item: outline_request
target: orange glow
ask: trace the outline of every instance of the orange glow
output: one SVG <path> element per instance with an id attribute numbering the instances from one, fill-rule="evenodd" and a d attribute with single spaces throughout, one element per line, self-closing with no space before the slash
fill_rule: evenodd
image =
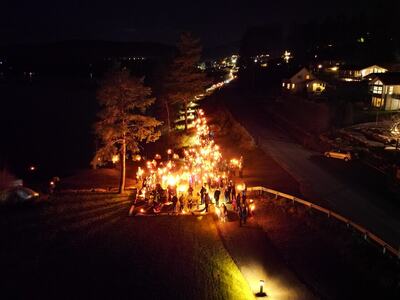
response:
<path id="1" fill-rule="evenodd" d="M 180 157 L 170 149 L 167 150 L 169 161 L 154 160 L 146 162 L 146 172 L 138 168 L 137 177 L 141 179 L 144 172 L 147 175 L 143 181 L 144 187 L 141 192 L 141 197 L 145 198 L 147 192 L 154 191 L 159 184 L 164 189 L 172 187 L 171 191 L 178 193 L 178 197 L 184 195 L 185 202 L 189 201 L 186 197 L 189 192 L 193 195 L 197 195 L 202 185 L 205 184 L 210 193 L 211 185 L 219 186 L 222 180 L 227 178 L 227 173 L 220 148 L 214 141 L 210 134 L 210 130 L 203 110 L 198 110 L 199 117 L 194 121 L 195 126 L 194 133 L 188 148 L 184 149 L 182 157 Z M 239 159 L 231 159 L 230 166 L 240 167 L 242 163 L 242 157 Z M 245 189 L 245 184 L 239 184 L 237 188 L 239 192 Z M 182 212 L 188 213 L 187 203 L 184 206 Z M 216 208 L 216 214 L 220 213 L 219 208 Z"/>
<path id="2" fill-rule="evenodd" d="M 245 184 L 239 184 L 236 186 L 236 190 L 240 192 L 244 190 L 245 190 Z"/>
<path id="3" fill-rule="evenodd" d="M 117 163 L 119 160 L 119 155 L 114 155 L 113 154 L 112 159 L 113 164 Z"/>

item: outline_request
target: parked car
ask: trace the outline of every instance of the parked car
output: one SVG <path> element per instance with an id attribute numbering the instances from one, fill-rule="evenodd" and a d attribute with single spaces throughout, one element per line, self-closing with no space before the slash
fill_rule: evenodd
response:
<path id="1" fill-rule="evenodd" d="M 328 158 L 334 158 L 341 159 L 347 162 L 353 159 L 353 157 L 352 153 L 348 151 L 336 150 L 332 150 L 324 153 L 324 156 Z"/>
<path id="2" fill-rule="evenodd" d="M 39 198 L 39 193 L 36 192 L 29 188 L 21 186 L 16 186 L 18 187 L 13 187 L 8 189 L 1 192 L 0 199 L 1 203 L 6 204 L 28 203 L 36 202 Z"/>

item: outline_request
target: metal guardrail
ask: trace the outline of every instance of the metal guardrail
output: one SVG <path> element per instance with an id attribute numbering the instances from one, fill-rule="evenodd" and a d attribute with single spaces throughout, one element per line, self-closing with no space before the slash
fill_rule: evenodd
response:
<path id="1" fill-rule="evenodd" d="M 351 226 L 362 234 L 365 240 L 369 239 L 374 242 L 378 245 L 382 247 L 382 251 L 384 255 L 387 251 L 393 255 L 400 259 L 400 249 L 398 250 L 392 246 L 387 243 L 376 235 L 371 232 L 360 225 L 352 221 L 347 218 L 336 213 L 330 210 L 320 206 L 294 196 L 271 189 L 259 186 L 246 188 L 248 192 L 260 192 L 261 196 L 263 192 L 282 197 L 292 201 L 298 203 L 326 214 L 329 217 L 333 217 L 338 220 L 344 223 L 349 227 Z"/>

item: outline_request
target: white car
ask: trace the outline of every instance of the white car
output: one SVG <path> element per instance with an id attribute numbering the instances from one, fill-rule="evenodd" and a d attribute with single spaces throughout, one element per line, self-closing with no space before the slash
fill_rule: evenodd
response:
<path id="1" fill-rule="evenodd" d="M 21 186 L 17 186 L 19 187 L 14 187 L 1 192 L 0 199 L 2 203 L 6 204 L 27 203 L 31 203 L 37 201 L 39 198 L 39 193 L 36 192 L 29 188 Z"/>
<path id="2" fill-rule="evenodd" d="M 334 158 L 341 159 L 347 162 L 351 160 L 352 160 L 352 155 L 351 153 L 347 151 L 336 150 L 332 150 L 324 153 L 324 156 L 328 158 Z"/>

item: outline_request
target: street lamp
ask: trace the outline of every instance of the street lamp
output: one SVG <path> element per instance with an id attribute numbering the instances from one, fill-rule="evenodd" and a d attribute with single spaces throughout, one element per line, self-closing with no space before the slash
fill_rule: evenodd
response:
<path id="1" fill-rule="evenodd" d="M 258 293 L 256 293 L 256 297 L 266 297 L 267 295 L 264 291 L 264 289 L 263 291 L 265 283 L 264 280 L 260 280 L 260 289 Z"/>

